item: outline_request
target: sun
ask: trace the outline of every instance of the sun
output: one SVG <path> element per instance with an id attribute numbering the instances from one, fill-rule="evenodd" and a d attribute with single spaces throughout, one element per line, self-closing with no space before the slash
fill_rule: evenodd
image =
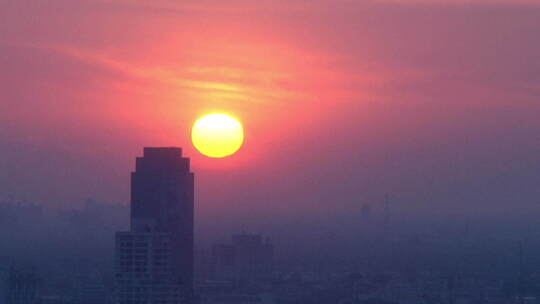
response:
<path id="1" fill-rule="evenodd" d="M 244 131 L 242 125 L 239 120 L 227 114 L 221 113 L 213 113 L 201 117 L 193 125 L 191 134 L 193 144 L 198 151 L 204 155 L 213 158 L 221 158 L 229 156 L 237 152 L 243 144 L 244 140 Z"/>

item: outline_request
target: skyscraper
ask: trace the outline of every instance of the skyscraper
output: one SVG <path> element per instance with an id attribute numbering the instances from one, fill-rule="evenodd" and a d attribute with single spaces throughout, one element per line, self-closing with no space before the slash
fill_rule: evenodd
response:
<path id="1" fill-rule="evenodd" d="M 165 147 L 166 148 L 144 148 L 144 156 L 136 158 L 136 169 L 131 176 L 131 227 L 129 232 L 119 232 L 116 236 L 117 297 L 120 303 L 179 303 L 184 295 L 190 297 L 193 289 L 194 205 L 194 175 L 190 171 L 189 159 L 182 157 L 181 148 Z"/>

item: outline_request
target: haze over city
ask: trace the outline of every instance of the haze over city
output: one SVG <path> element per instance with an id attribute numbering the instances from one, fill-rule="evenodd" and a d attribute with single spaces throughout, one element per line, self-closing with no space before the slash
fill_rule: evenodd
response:
<path id="1" fill-rule="evenodd" d="M 135 159 L 144 157 L 144 147 L 179 147 L 176 157 L 189 158 L 194 181 L 195 292 L 209 280 L 227 279 L 210 270 L 212 247 L 260 241 L 260 248 L 272 248 L 273 269 L 262 267 L 265 280 L 282 278 L 299 260 L 305 263 L 299 273 L 410 273 L 445 270 L 458 263 L 462 272 L 481 268 L 492 281 L 520 281 L 522 288 L 507 288 L 501 302 L 540 294 L 540 283 L 522 283 L 536 276 L 540 233 L 540 61 L 540 0 L 336 0 L 289 1 L 55 0 L 0 0 L 0 227 L 1 269 L 13 264 L 34 266 L 49 293 L 59 295 L 63 260 L 69 256 L 74 269 L 91 259 L 111 282 L 116 232 L 141 233 L 131 228 L 133 202 L 130 172 L 136 172 Z M 218 123 L 201 119 L 217 113 Z M 104 283 L 111 299 L 115 293 Z M 426 263 L 411 263 L 415 256 Z"/>

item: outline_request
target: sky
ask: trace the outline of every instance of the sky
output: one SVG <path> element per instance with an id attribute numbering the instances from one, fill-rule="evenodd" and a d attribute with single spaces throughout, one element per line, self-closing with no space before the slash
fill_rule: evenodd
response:
<path id="1" fill-rule="evenodd" d="M 212 230 L 224 222 L 259 230 L 261 226 L 306 221 L 335 223 L 359 213 L 361 203 L 379 207 L 387 193 L 396 211 L 410 216 L 527 213 L 540 208 L 540 0 L 440 0 L 234 1 L 50 0 L 0 0 L 0 198 L 42 203 L 66 207 L 77 206 L 88 197 L 125 204 L 129 201 L 129 174 L 144 146 L 180 146 L 191 160 L 196 177 L 198 223 Z M 199 116 L 217 110 L 239 117 L 246 129 L 246 142 L 240 152 L 228 159 L 212 160 L 201 155 L 190 145 L 190 127 Z"/>

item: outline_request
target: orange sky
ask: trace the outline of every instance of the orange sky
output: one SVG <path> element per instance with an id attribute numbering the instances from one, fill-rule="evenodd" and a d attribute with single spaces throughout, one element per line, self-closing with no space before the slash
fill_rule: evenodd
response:
<path id="1" fill-rule="evenodd" d="M 5 169 L 0 176 L 2 195 L 67 205 L 91 196 L 114 201 L 127 202 L 128 174 L 144 145 L 183 146 L 198 175 L 201 213 L 211 217 L 226 211 L 238 217 L 272 213 L 293 215 L 309 212 L 353 212 L 359 201 L 378 201 L 387 191 L 400 193 L 404 200 L 424 207 L 433 199 L 454 207 L 453 201 L 497 201 L 498 207 L 515 198 L 514 192 L 534 180 L 539 170 L 533 151 L 538 151 L 540 78 L 539 1 L 465 1 L 421 0 L 409 1 L 234 1 L 224 4 L 220 1 L 145 1 L 66 0 L 39 1 L 0 1 L 0 143 L 5 152 L 0 158 Z M 226 111 L 240 118 L 246 127 L 246 144 L 236 156 L 222 160 L 210 160 L 198 154 L 190 145 L 190 127 L 197 117 L 211 111 Z M 472 191 L 500 184 L 508 185 L 499 195 Z M 523 195 L 532 202 L 539 195 L 529 191 Z M 465 187 L 463 197 L 453 194 L 460 186 Z"/>

